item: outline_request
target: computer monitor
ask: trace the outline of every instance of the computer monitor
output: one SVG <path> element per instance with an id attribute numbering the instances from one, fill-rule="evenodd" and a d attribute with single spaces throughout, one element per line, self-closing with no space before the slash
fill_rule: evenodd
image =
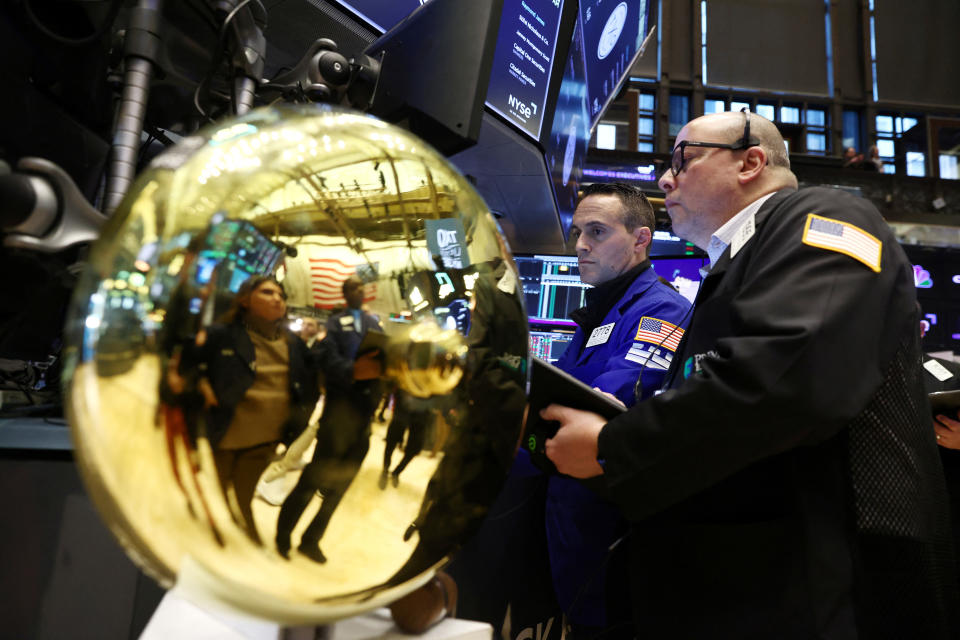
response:
<path id="1" fill-rule="evenodd" d="M 529 332 L 530 355 L 554 363 L 561 357 L 572 340 L 574 334 L 572 330 L 562 330 L 531 324 Z"/>
<path id="2" fill-rule="evenodd" d="M 580 281 L 578 264 L 575 256 L 551 255 L 517 255 L 515 259 L 523 288 L 527 313 L 530 324 L 544 328 L 575 329 L 576 323 L 570 320 L 570 314 L 576 309 L 586 305 L 584 293 L 589 286 Z"/>
<path id="3" fill-rule="evenodd" d="M 350 11 L 376 29 L 381 33 L 388 31 L 400 22 L 408 15 L 425 3 L 427 0 L 334 0 L 339 4 Z"/>
<path id="4" fill-rule="evenodd" d="M 529 323 L 541 329 L 575 329 L 577 324 L 569 318 L 573 311 L 586 305 L 586 291 L 591 286 L 581 282 L 576 256 L 549 254 L 534 254 L 530 255 L 516 255 L 515 259 L 520 275 Z M 708 264 L 708 258 L 698 255 L 669 258 L 651 257 L 652 269 L 692 303 L 696 296 L 702 279 L 700 269 Z"/>
<path id="5" fill-rule="evenodd" d="M 684 240 L 674 235 L 670 231 L 662 230 L 655 230 L 648 250 L 648 254 L 651 258 L 656 257 L 704 257 L 705 253 L 690 242 Z"/>
<path id="6" fill-rule="evenodd" d="M 498 28 L 506 11 L 503 0 L 471 0 L 467 2 L 434 1 L 422 5 L 366 48 L 363 53 L 380 61 L 380 68 L 368 113 L 392 122 L 403 122 L 404 126 L 445 154 L 450 155 L 473 145 L 478 139 L 485 99 L 498 39 Z"/>
<path id="7" fill-rule="evenodd" d="M 487 90 L 486 106 L 539 144 L 543 125 L 552 105 L 551 100 L 558 84 L 554 79 L 554 70 L 562 69 L 565 58 L 558 60 L 558 54 L 566 55 L 567 44 L 575 15 L 571 10 L 564 11 L 567 0 L 504 0 L 490 80 Z M 569 16 L 565 25 L 564 14 Z"/>
<path id="8" fill-rule="evenodd" d="M 203 247 L 198 253 L 195 277 L 197 284 L 202 285 L 208 283 L 216 270 L 218 284 L 236 294 L 244 281 L 254 274 L 269 275 L 273 274 L 284 254 L 284 249 L 261 232 L 249 221 L 225 218 L 221 218 L 210 225 Z"/>
<path id="9" fill-rule="evenodd" d="M 914 245 L 908 245 L 903 247 L 913 267 L 913 273 L 918 302 L 921 308 L 920 319 L 924 334 L 922 344 L 926 351 L 950 350 L 960 353 L 960 250 L 952 247 L 938 247 Z"/>
<path id="10" fill-rule="evenodd" d="M 666 280 L 682 295 L 693 304 L 702 280 L 700 269 L 708 264 L 708 259 L 698 256 L 679 258 L 665 258 L 651 257 L 652 267 L 657 274 Z"/>

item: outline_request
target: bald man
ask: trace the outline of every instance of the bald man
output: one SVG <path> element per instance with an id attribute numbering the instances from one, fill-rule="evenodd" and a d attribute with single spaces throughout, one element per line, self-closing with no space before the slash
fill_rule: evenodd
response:
<path id="1" fill-rule="evenodd" d="M 710 261 L 687 333 L 679 346 L 662 392 L 607 423 L 598 415 L 553 405 L 542 414 L 562 424 L 546 451 L 561 472 L 593 480 L 631 522 L 631 593 L 638 636 L 654 638 L 952 638 L 956 632 L 957 605 L 944 488 L 921 377 L 917 310 L 911 266 L 878 212 L 867 200 L 824 187 L 798 190 L 783 141 L 772 122 L 746 112 L 709 115 L 691 121 L 679 133 L 670 166 L 659 180 L 675 233 L 707 251 Z"/>

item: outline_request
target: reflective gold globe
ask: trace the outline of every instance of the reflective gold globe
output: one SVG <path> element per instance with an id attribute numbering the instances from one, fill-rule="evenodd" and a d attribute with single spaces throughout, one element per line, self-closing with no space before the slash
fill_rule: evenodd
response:
<path id="1" fill-rule="evenodd" d="M 527 338 L 522 289 L 512 259 L 483 200 L 447 160 L 406 131 L 360 114 L 327 106 L 264 108 L 186 138 L 156 158 L 136 183 L 92 250 L 68 315 L 68 410 L 78 463 L 100 513 L 133 560 L 167 587 L 175 584 L 186 595 L 284 623 L 320 623 L 385 605 L 425 582 L 478 527 L 505 478 L 520 435 L 527 357 Z"/>

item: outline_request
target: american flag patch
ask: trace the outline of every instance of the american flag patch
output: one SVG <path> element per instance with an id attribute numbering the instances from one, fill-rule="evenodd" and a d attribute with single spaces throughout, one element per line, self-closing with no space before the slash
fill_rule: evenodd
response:
<path id="1" fill-rule="evenodd" d="M 819 216 L 811 213 L 807 218 L 802 240 L 804 244 L 820 248 L 836 251 L 852 257 L 866 265 L 876 272 L 880 272 L 882 242 L 872 235 L 851 224 Z"/>
<path id="2" fill-rule="evenodd" d="M 645 317 L 641 318 L 637 333 L 634 340 L 647 342 L 662 346 L 672 351 L 676 350 L 683 335 L 684 331 L 675 325 L 652 317 Z"/>

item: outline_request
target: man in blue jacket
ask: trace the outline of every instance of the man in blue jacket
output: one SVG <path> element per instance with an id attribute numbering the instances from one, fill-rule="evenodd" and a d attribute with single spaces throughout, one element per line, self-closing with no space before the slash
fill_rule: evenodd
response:
<path id="1" fill-rule="evenodd" d="M 629 185 L 616 183 L 588 185 L 574 214 L 572 225 L 581 281 L 594 287 L 586 292 L 587 305 L 571 314 L 579 329 L 556 366 L 593 387 L 613 395 L 628 406 L 658 390 L 682 335 L 691 304 L 654 273 L 647 256 L 654 226 L 653 209 L 641 191 Z M 610 560 L 608 548 L 627 532 L 627 524 L 613 505 L 599 498 L 573 478 L 556 475 L 549 478 L 545 515 L 551 568 L 555 591 L 575 640 L 603 635 L 605 639 L 634 636 L 627 602 L 627 575 L 618 569 L 626 564 Z"/>

